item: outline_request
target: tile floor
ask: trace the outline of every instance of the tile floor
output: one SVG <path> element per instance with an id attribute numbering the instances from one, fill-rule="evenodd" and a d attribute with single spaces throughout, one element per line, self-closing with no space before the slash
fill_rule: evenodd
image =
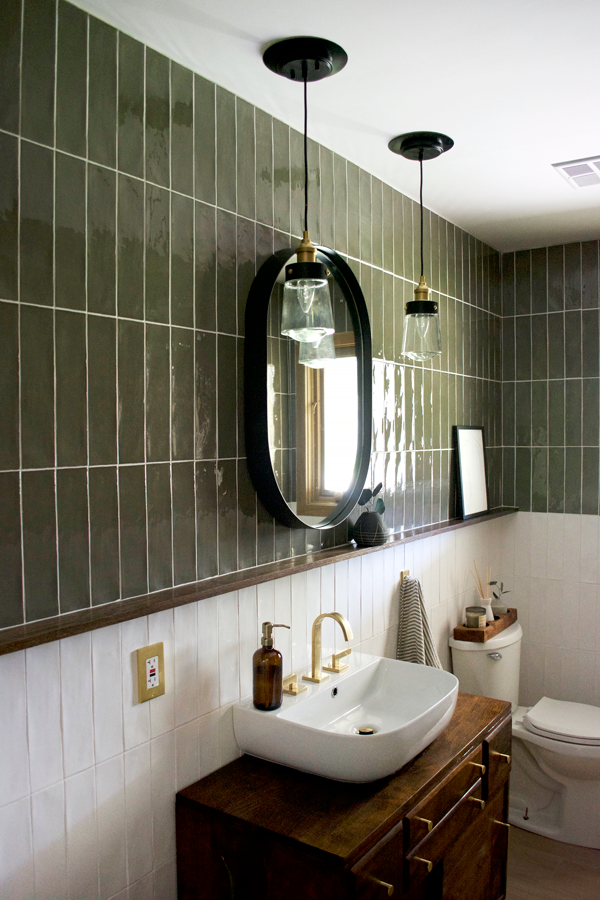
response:
<path id="1" fill-rule="evenodd" d="M 596 900 L 600 895 L 600 850 L 584 848 L 552 840 L 512 826 L 510 833 L 508 865 L 508 887 L 506 900 Z"/>

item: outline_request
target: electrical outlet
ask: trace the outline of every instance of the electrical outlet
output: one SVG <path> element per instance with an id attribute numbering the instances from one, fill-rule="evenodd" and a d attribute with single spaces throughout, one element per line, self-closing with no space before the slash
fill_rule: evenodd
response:
<path id="1" fill-rule="evenodd" d="M 163 642 L 161 642 L 137 650 L 138 696 L 139 704 L 165 693 L 164 660 Z"/>

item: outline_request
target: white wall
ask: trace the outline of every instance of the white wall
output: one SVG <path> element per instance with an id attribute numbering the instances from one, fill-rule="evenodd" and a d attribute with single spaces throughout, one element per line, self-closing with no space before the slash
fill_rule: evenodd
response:
<path id="1" fill-rule="evenodd" d="M 502 548 L 506 564 L 514 556 L 515 597 L 524 584 L 514 549 L 521 531 L 507 517 L 352 559 L 315 570 L 10 655 L 0 657 L 0 889 L 3 900 L 80 900 L 114 898 L 133 900 L 170 900 L 175 897 L 174 792 L 236 758 L 239 752 L 233 736 L 231 704 L 251 692 L 251 656 L 259 644 L 259 623 L 266 620 L 292 624 L 292 631 L 279 630 L 276 644 L 284 656 L 286 673 L 309 665 L 311 624 L 317 614 L 335 609 L 346 615 L 353 627 L 357 649 L 394 657 L 397 636 L 399 572 L 406 567 L 421 580 L 440 657 L 448 667 L 447 638 L 466 605 L 475 599 L 469 572 L 473 558 L 498 570 Z M 159 640 L 165 642 L 166 695 L 137 705 L 134 650 Z M 323 655 L 343 644 L 339 628 L 326 621 L 323 626 Z"/>
<path id="2" fill-rule="evenodd" d="M 522 651 L 520 703 L 529 706 L 544 696 L 600 706 L 600 612 L 599 517 L 589 515 L 568 515 L 521 512 L 505 519 L 501 567 L 506 587 L 512 589 L 507 602 L 518 607 L 518 616 L 524 631 Z"/>

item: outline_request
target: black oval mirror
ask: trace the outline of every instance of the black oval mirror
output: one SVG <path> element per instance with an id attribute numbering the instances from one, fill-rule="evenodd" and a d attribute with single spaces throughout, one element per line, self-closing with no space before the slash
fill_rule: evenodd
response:
<path id="1" fill-rule="evenodd" d="M 343 522 L 352 511 L 362 491 L 369 466 L 371 442 L 371 340 L 368 313 L 360 286 L 349 266 L 336 252 L 319 246 L 316 258 L 327 266 L 335 333 L 316 344 L 301 343 L 281 334 L 283 271 L 296 252 L 290 248 L 278 251 L 263 263 L 251 286 L 246 309 L 245 364 L 245 436 L 248 470 L 261 502 L 278 521 L 290 527 L 330 528 Z"/>

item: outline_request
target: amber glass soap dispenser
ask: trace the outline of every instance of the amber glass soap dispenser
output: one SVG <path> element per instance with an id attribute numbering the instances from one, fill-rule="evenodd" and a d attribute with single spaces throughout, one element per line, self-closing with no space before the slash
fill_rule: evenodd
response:
<path id="1" fill-rule="evenodd" d="M 270 622 L 263 622 L 262 627 L 262 634 L 261 647 L 253 654 L 253 704 L 259 710 L 268 711 L 277 709 L 281 706 L 283 697 L 282 690 L 282 654 L 274 648 L 272 632 L 274 627 L 284 627 L 288 628 L 291 626 L 274 624 Z"/>

